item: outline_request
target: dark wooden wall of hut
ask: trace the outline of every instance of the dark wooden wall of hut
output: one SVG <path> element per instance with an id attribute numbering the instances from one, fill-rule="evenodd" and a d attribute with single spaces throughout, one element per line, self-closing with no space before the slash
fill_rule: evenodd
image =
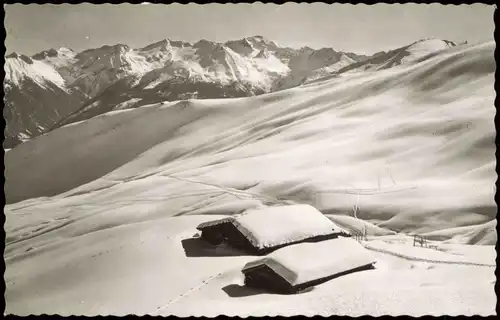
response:
<path id="1" fill-rule="evenodd" d="M 287 281 L 266 265 L 261 265 L 248 270 L 244 272 L 245 276 L 244 283 L 247 287 L 262 289 L 272 292 L 286 294 L 294 293 L 294 289 Z"/>
<path id="2" fill-rule="evenodd" d="M 250 241 L 235 227 L 231 222 L 221 224 L 203 228 L 202 231 L 201 238 L 207 241 L 212 244 L 216 245 L 225 242 L 234 248 L 242 250 L 252 254 L 258 254 L 258 249 L 252 245 Z"/>
<path id="3" fill-rule="evenodd" d="M 262 289 L 277 293 L 286 294 L 291 294 L 299 292 L 308 288 L 351 273 L 374 269 L 373 263 L 356 268 L 318 279 L 305 283 L 300 284 L 293 286 L 273 270 L 264 264 L 245 271 L 245 285 L 249 287 Z"/>

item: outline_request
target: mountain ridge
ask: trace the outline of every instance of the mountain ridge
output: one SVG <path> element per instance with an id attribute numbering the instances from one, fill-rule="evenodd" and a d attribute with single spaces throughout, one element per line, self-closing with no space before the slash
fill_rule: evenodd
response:
<path id="1" fill-rule="evenodd" d="M 203 39 L 194 43 L 168 39 L 163 39 L 140 48 L 132 48 L 125 44 L 106 45 L 77 52 L 67 47 L 53 48 L 28 56 L 17 53 L 10 54 L 6 60 L 6 71 L 12 69 L 16 72 L 6 72 L 4 88 L 16 87 L 16 95 L 6 92 L 6 99 L 11 101 L 9 108 L 17 109 L 4 113 L 8 122 L 11 114 L 23 114 L 18 126 L 10 129 L 9 136 L 30 138 L 35 137 L 53 128 L 92 117 L 116 109 L 131 108 L 167 100 L 245 97 L 290 88 L 334 74 L 342 73 L 357 65 L 366 66 L 367 61 L 377 58 L 383 62 L 411 45 L 373 56 L 365 56 L 350 52 L 337 51 L 331 48 L 312 49 L 306 46 L 299 49 L 283 47 L 261 36 L 254 36 L 223 42 L 217 42 Z M 69 106 L 67 102 L 58 102 L 64 94 L 58 92 L 54 98 L 56 112 L 62 116 L 55 120 L 33 120 L 33 113 L 17 111 L 23 109 L 36 110 L 37 96 L 46 96 L 45 99 L 52 99 L 42 90 L 55 91 L 59 90 L 77 98 Z M 21 99 L 34 93 L 23 90 L 23 81 L 26 77 L 37 85 L 35 90 L 34 99 Z M 30 122 L 43 122 L 44 130 L 27 131 L 25 127 L 34 128 Z M 447 40 L 436 40 L 439 48 L 444 48 Z M 18 142 L 5 144 L 8 149 Z"/>

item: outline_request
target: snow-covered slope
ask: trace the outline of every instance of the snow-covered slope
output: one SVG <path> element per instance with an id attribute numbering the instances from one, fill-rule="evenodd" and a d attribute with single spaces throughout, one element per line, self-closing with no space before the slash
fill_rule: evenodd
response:
<path id="1" fill-rule="evenodd" d="M 328 77 L 334 77 L 347 72 L 371 71 L 382 70 L 401 65 L 407 65 L 419 62 L 438 54 L 445 53 L 447 49 L 457 46 L 458 44 L 451 41 L 432 38 L 417 41 L 409 45 L 386 52 L 380 52 L 370 56 L 362 56 L 351 53 L 335 52 L 333 49 L 325 48 L 315 51 L 308 47 L 302 48 L 302 52 L 310 53 L 301 55 L 290 60 L 290 64 L 292 71 L 284 78 L 278 81 L 275 88 L 280 89 L 290 88 Z"/>
<path id="2" fill-rule="evenodd" d="M 494 85 L 494 41 L 474 46 L 457 46 L 428 59 L 384 70 L 318 81 L 296 88 L 248 98 L 174 101 L 107 113 L 57 129 L 8 151 L 5 156 L 6 230 L 6 312 L 18 314 L 102 314 L 221 315 L 352 315 L 491 315 L 495 313 L 494 277 L 496 233 L 493 227 L 497 209 L 494 200 L 495 170 Z M 312 205 L 347 230 L 358 229 L 366 223 L 368 231 L 385 237 L 367 242 L 377 259 L 376 269 L 335 279 L 301 295 L 283 296 L 251 291 L 242 286 L 241 267 L 255 258 L 190 242 L 198 224 L 248 209 L 272 204 L 278 200 Z M 406 236 L 394 232 L 428 234 L 430 238 L 451 243 L 436 242 L 438 250 L 413 247 Z"/>
<path id="3" fill-rule="evenodd" d="M 80 92 L 68 88 L 62 76 L 51 65 L 18 53 L 14 53 L 6 57 L 4 67 L 5 74 L 4 83 L 4 90 L 5 94 L 3 115 L 6 121 L 4 148 L 11 148 L 23 141 L 41 134 L 63 117 L 75 111 L 83 101 L 84 95 Z"/>
<path id="4" fill-rule="evenodd" d="M 137 198 L 169 194 L 171 174 L 232 187 L 259 184 L 251 189 L 268 196 L 309 203 L 326 212 L 350 212 L 357 193 L 361 193 L 359 217 L 374 221 L 380 225 L 397 231 L 418 228 L 421 232 L 487 222 L 496 214 L 492 197 L 494 169 L 493 86 L 493 43 L 483 45 L 458 47 L 452 52 L 407 67 L 317 82 L 301 87 L 251 98 L 192 100 L 156 104 L 132 110 L 120 110 L 57 129 L 44 136 L 9 151 L 6 156 L 6 199 L 10 203 L 37 197 L 82 193 L 96 205 L 111 190 L 122 190 L 113 201 L 127 201 L 130 194 Z M 376 192 L 379 186 L 388 192 Z M 454 196 L 461 192 L 460 200 Z"/>
<path id="5" fill-rule="evenodd" d="M 431 38 L 427 39 L 423 39 L 406 46 L 386 52 L 381 52 L 374 54 L 371 58 L 355 63 L 350 64 L 337 71 L 340 73 L 346 72 L 382 70 L 396 66 L 415 63 L 431 57 L 437 54 L 441 53 L 447 49 L 457 46 L 458 44 L 452 41 Z"/>
<path id="6" fill-rule="evenodd" d="M 313 70 L 308 76 L 306 80 L 306 82 L 307 82 L 323 78 L 336 73 L 343 68 L 356 62 L 356 61 L 344 54 L 342 54 L 337 62 L 334 63 L 325 67 Z"/>
<path id="7" fill-rule="evenodd" d="M 297 64 L 295 69 L 277 83 L 275 89 L 280 90 L 293 87 L 311 82 L 319 79 L 338 74 L 339 70 L 356 62 L 346 54 L 333 52 L 331 57 L 327 59 L 319 59 L 310 64 L 315 67 L 308 68 L 309 61 L 302 61 Z M 314 61 L 314 56 L 309 58 Z"/>

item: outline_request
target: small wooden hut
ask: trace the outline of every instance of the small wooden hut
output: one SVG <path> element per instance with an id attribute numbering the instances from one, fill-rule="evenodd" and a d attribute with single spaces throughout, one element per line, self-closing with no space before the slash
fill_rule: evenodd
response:
<path id="1" fill-rule="evenodd" d="M 247 210 L 243 214 L 200 224 L 197 229 L 201 231 L 201 238 L 213 244 L 225 242 L 231 246 L 255 254 L 266 254 L 277 249 L 293 244 L 304 242 L 317 242 L 349 235 L 346 231 L 342 229 L 313 207 L 309 205 L 289 205 L 285 206 L 260 208 Z"/>
<path id="2" fill-rule="evenodd" d="M 266 257 L 246 264 L 242 270 L 245 277 L 245 286 L 265 289 L 273 292 L 287 294 L 294 293 L 344 275 L 363 270 L 373 269 L 374 259 L 365 248 L 353 239 L 343 237 L 316 243 L 302 243 L 286 247 L 273 252 Z"/>

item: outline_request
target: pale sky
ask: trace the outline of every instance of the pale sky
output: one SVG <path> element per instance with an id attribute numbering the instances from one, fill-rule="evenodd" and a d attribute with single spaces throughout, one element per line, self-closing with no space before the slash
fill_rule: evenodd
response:
<path id="1" fill-rule="evenodd" d="M 90 48 L 121 43 L 137 48 L 164 39 L 179 40 L 194 42 L 204 39 L 220 42 L 256 35 L 260 35 L 281 45 L 299 48 L 306 45 L 313 48 L 330 47 L 336 50 L 370 54 L 378 51 L 392 49 L 409 44 L 419 39 L 432 37 L 454 41 L 467 41 L 471 43 L 493 40 L 494 24 L 493 17 L 494 7 L 482 4 L 465 5 L 417 4 L 386 4 L 366 5 L 336 4 L 332 5 L 321 3 L 307 4 L 287 3 L 283 5 L 265 4 L 216 4 L 200 5 L 158 4 L 136 5 L 129 4 L 111 5 L 95 5 L 86 3 L 77 5 L 23 4 L 5 5 L 5 26 L 7 35 L 5 43 L 8 53 L 15 51 L 29 55 L 51 48 L 68 47 L 78 52 Z"/>

